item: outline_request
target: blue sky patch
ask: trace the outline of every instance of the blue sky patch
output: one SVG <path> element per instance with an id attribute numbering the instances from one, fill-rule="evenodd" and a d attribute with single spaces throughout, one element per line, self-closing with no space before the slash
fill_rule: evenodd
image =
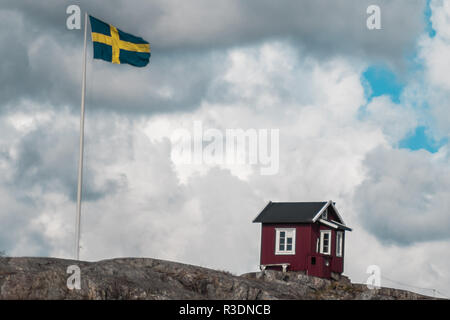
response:
<path id="1" fill-rule="evenodd" d="M 431 17 L 432 12 L 430 6 L 431 0 L 427 0 L 425 11 L 426 29 L 426 30 L 428 34 L 431 38 L 435 37 L 436 33 L 432 26 Z"/>
<path id="2" fill-rule="evenodd" d="M 426 126 L 418 126 L 413 134 L 405 138 L 399 142 L 399 147 L 404 149 L 417 150 L 424 149 L 432 153 L 437 152 L 441 147 L 447 143 L 447 139 L 443 139 L 439 141 L 435 140 L 428 135 Z"/>
<path id="3" fill-rule="evenodd" d="M 366 83 L 370 86 L 365 88 L 367 97 L 369 101 L 374 97 L 385 95 L 389 95 L 394 103 L 399 103 L 401 93 L 404 87 L 404 84 L 400 83 L 397 78 L 395 74 L 387 68 L 383 66 L 379 65 L 372 65 L 365 70 L 362 75 L 362 83 Z"/>

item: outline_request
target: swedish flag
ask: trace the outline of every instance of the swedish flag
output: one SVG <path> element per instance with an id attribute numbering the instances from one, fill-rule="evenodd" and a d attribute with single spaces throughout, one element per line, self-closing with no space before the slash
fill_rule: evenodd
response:
<path id="1" fill-rule="evenodd" d="M 141 38 L 124 32 L 113 26 L 91 16 L 89 16 L 91 25 L 93 46 L 94 50 L 94 59 L 100 59 L 117 64 L 129 64 L 138 67 L 144 67 L 149 63 L 150 55 L 150 44 Z"/>

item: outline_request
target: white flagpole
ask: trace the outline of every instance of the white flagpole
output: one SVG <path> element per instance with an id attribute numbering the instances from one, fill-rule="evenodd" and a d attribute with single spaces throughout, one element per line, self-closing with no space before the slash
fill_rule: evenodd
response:
<path id="1" fill-rule="evenodd" d="M 82 187 L 83 160 L 84 138 L 84 124 L 85 102 L 86 80 L 86 62 L 87 40 L 87 25 L 88 15 L 86 11 L 85 15 L 84 34 L 83 66 L 82 64 L 82 88 L 81 107 L 80 130 L 79 152 L 78 175 L 77 202 L 76 229 L 75 254 L 75 259 L 79 261 L 80 247 L 80 238 L 81 216 L 81 209 Z"/>

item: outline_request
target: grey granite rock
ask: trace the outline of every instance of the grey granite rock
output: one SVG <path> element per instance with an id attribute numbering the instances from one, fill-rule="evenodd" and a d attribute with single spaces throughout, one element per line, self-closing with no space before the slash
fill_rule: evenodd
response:
<path id="1" fill-rule="evenodd" d="M 268 270 L 264 273 L 248 273 L 241 276 L 236 276 L 229 273 L 190 265 L 148 258 L 124 258 L 91 262 L 76 261 L 52 258 L 20 258 L 0 257 L 0 299 L 90 299 L 94 300 L 117 299 L 235 299 L 242 300 L 275 299 L 428 299 L 430 298 L 406 291 L 386 288 L 375 290 L 368 290 L 365 285 L 353 284 L 345 277 L 341 277 L 337 280 L 329 280 L 308 276 L 300 272 L 281 272 Z M 69 265 L 78 265 L 81 271 L 81 289 L 68 290 L 67 280 L 70 275 L 66 273 Z"/>

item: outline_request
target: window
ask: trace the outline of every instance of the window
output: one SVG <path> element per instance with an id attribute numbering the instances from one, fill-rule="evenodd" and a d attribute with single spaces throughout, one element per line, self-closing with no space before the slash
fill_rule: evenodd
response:
<path id="1" fill-rule="evenodd" d="M 288 228 L 284 229 L 276 229 L 276 243 L 275 254 L 295 254 L 295 228 Z"/>
<path id="2" fill-rule="evenodd" d="M 343 249 L 343 233 L 342 231 L 338 231 L 337 233 L 336 231 L 336 256 L 341 257 L 342 257 Z"/>
<path id="3" fill-rule="evenodd" d="M 329 230 L 322 230 L 321 232 L 320 249 L 320 253 L 329 255 L 331 252 L 331 244 L 330 246 L 331 238 L 331 231 Z"/>
<path id="4" fill-rule="evenodd" d="M 327 220 L 328 218 L 328 209 L 325 209 L 321 216 L 322 219 Z"/>

